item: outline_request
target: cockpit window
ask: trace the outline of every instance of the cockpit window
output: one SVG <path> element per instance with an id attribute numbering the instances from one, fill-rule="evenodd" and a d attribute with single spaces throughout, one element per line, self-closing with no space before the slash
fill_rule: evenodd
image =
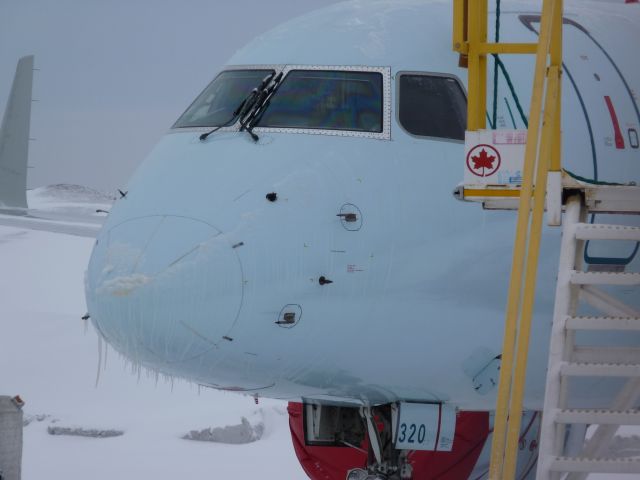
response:
<path id="1" fill-rule="evenodd" d="M 195 100 L 192 104 L 175 123 L 173 128 L 192 127 L 210 127 L 223 126 L 234 122 L 233 113 L 244 99 L 248 96 L 252 89 L 258 87 L 263 79 L 274 70 L 228 70 L 220 73 Z"/>
<path id="2" fill-rule="evenodd" d="M 410 134 L 422 137 L 432 137 L 455 140 L 464 140 L 464 134 L 466 126 L 466 98 L 458 80 L 452 77 L 439 75 L 415 73 L 401 73 L 399 81 L 399 98 L 398 119 L 401 126 Z"/>
<path id="3" fill-rule="evenodd" d="M 365 132 L 383 132 L 383 78 L 381 73 L 374 72 L 316 70 L 291 70 L 271 98 L 270 103 L 257 123 L 256 127 L 338 130 L 347 130 Z"/>

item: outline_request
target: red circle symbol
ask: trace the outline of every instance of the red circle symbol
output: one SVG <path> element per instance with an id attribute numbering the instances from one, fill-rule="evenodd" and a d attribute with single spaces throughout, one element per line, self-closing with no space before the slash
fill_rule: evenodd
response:
<path id="1" fill-rule="evenodd" d="M 467 168 L 468 168 L 470 172 L 479 177 L 487 177 L 492 175 L 499 169 L 501 162 L 501 158 L 499 152 L 493 146 L 485 144 L 479 144 L 472 148 L 468 153 L 466 159 Z"/>

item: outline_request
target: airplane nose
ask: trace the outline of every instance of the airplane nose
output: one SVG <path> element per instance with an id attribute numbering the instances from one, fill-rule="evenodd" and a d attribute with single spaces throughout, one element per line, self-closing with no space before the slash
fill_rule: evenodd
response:
<path id="1" fill-rule="evenodd" d="M 99 238 L 92 255 L 87 274 L 87 301 L 94 325 L 113 346 L 132 360 L 145 364 L 177 364 L 194 359 L 217 347 L 238 317 L 242 302 L 243 282 L 240 260 L 225 235 L 212 225 L 194 219 L 175 216 L 150 216 L 123 222 L 111 228 Z"/>

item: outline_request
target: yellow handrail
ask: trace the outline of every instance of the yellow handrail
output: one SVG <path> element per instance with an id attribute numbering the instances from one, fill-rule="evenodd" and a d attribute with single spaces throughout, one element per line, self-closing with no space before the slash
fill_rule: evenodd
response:
<path id="1" fill-rule="evenodd" d="M 526 263 L 524 290 L 522 302 L 520 324 L 518 334 L 517 353 L 510 404 L 506 447 L 504 459 L 504 478 L 514 478 L 515 474 L 517 453 L 521 423 L 531 325 L 535 294 L 536 280 L 545 202 L 545 191 L 550 164 L 552 141 L 559 81 L 559 69 L 556 65 L 548 68 L 548 78 L 543 125 L 535 184 L 545 186 L 534 191 L 534 202 L 529 235 L 529 242 Z"/>
<path id="2" fill-rule="evenodd" d="M 487 43 L 487 0 L 454 0 L 454 27 L 453 40 L 454 50 L 467 55 L 469 69 L 468 130 L 483 129 L 486 124 L 486 55 L 490 53 L 536 53 L 536 63 L 530 108 L 529 123 L 520 196 L 509 292 L 507 304 L 500 375 L 496 405 L 489 477 L 492 480 L 514 479 L 515 474 L 526 374 L 526 369 L 538 263 L 548 171 L 560 171 L 561 157 L 560 120 L 561 116 L 562 24 L 563 0 L 543 0 L 540 35 L 537 44 L 505 44 Z"/>
<path id="3" fill-rule="evenodd" d="M 493 437 L 489 479 L 493 480 L 512 479 L 515 475 L 519 433 L 526 376 L 526 368 L 537 271 L 547 178 L 552 152 L 560 151 L 551 143 L 560 137 L 556 120 L 559 101 L 558 88 L 561 64 L 553 65 L 556 55 L 549 66 L 549 58 L 552 48 L 557 52 L 562 46 L 556 46 L 558 29 L 554 28 L 554 18 L 562 12 L 561 0 L 545 0 L 543 4 L 540 33 L 530 111 L 530 116 L 516 234 L 513 257 L 512 275 L 510 284 L 500 378 Z M 531 208 L 534 169 L 536 169 L 536 185 L 532 213 Z M 546 83 L 546 92 L 544 120 L 541 127 L 543 97 Z M 514 342 L 517 338 L 515 370 L 513 364 Z M 521 284 L 524 265 L 524 290 Z M 539 135 L 542 128 L 542 141 Z M 505 440 L 505 426 L 507 431 Z"/>

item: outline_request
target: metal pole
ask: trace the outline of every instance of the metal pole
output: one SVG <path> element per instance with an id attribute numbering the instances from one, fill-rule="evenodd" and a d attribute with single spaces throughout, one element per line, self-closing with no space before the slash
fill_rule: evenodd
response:
<path id="1" fill-rule="evenodd" d="M 3 480 L 20 480 L 21 476 L 22 445 L 23 443 L 23 416 L 22 407 L 25 403 L 18 397 L 0 396 L 0 478 Z"/>

